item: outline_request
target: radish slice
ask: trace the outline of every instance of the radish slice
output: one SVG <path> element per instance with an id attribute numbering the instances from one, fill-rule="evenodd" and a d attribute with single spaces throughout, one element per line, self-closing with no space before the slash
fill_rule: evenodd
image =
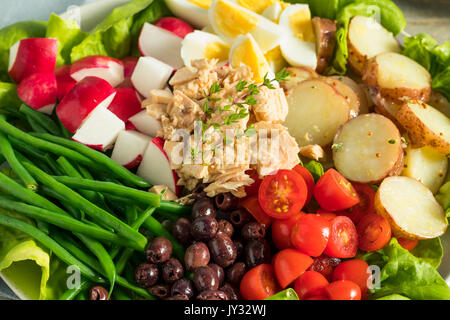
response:
<path id="1" fill-rule="evenodd" d="M 84 122 L 76 132 L 72 139 L 95 149 L 104 151 L 114 144 L 120 132 L 125 131 L 125 123 L 110 111 L 108 109 L 101 107 L 97 107 Z"/>
<path id="2" fill-rule="evenodd" d="M 70 73 L 71 65 L 64 65 L 55 68 L 55 73 L 57 84 L 57 96 L 59 101 L 61 101 L 66 94 L 75 86 L 77 82 L 70 76 Z"/>
<path id="3" fill-rule="evenodd" d="M 155 26 L 159 27 L 171 32 L 181 38 L 185 38 L 186 35 L 190 33 L 194 32 L 194 28 L 186 22 L 178 18 L 172 17 L 164 17 L 162 18 L 161 18 L 155 22 Z"/>
<path id="4" fill-rule="evenodd" d="M 18 83 L 28 76 L 35 73 L 52 73 L 55 68 L 57 56 L 57 47 L 58 43 L 56 39 L 50 38 L 27 38 L 29 39 L 24 39 L 17 42 L 10 48 L 8 72 L 13 80 Z"/>
<path id="5" fill-rule="evenodd" d="M 111 86 L 115 87 L 124 81 L 124 67 L 123 63 L 119 60 L 110 57 L 102 56 L 89 56 L 79 60 L 73 64 L 71 70 L 71 74 L 72 78 L 78 82 L 87 77 L 92 76 L 96 77 L 101 78 L 109 82 Z"/>
<path id="6" fill-rule="evenodd" d="M 52 73 L 35 73 L 23 79 L 17 88 L 18 97 L 26 104 L 34 109 L 47 114 L 51 114 L 55 106 L 57 98 L 57 81 L 55 75 Z"/>
<path id="7" fill-rule="evenodd" d="M 129 118 L 140 112 L 142 110 L 141 105 L 141 100 L 137 92 L 133 88 L 129 87 L 121 87 L 116 89 L 116 94 L 108 109 L 121 119 L 121 120 L 126 122 Z"/>
<path id="8" fill-rule="evenodd" d="M 122 60 L 121 60 L 124 66 L 124 77 L 126 78 L 130 78 L 132 75 L 137 64 L 138 60 L 138 58 L 133 56 L 129 56 L 129 57 L 122 58 Z"/>
<path id="9" fill-rule="evenodd" d="M 151 138 L 136 131 L 122 131 L 119 135 L 116 142 L 111 158 L 113 160 L 119 164 L 129 169 L 137 167 L 141 162 L 143 158 L 145 152 L 151 140 Z"/>
<path id="10" fill-rule="evenodd" d="M 154 58 L 150 57 L 141 57 L 138 62 L 131 78 L 132 83 L 136 90 L 144 97 L 149 98 L 151 90 L 157 89 L 161 89 L 165 87 L 173 71 L 172 67 Z"/>
<path id="11" fill-rule="evenodd" d="M 77 130 L 92 111 L 98 107 L 106 109 L 112 101 L 116 93 L 115 89 L 105 80 L 95 77 L 86 77 L 75 86 L 63 99 L 58 105 L 56 109 L 56 112 L 63 125 L 73 134 Z"/>
<path id="12" fill-rule="evenodd" d="M 161 122 L 147 114 L 146 110 L 143 110 L 129 119 L 129 122 L 133 124 L 134 128 L 138 131 L 151 137 L 155 137 L 158 135 L 158 131 L 162 129 Z"/>

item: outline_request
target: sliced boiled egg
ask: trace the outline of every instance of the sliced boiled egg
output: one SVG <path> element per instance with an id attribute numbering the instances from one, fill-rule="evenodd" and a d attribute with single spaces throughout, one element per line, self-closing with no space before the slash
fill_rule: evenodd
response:
<path id="1" fill-rule="evenodd" d="M 212 0 L 164 0 L 170 10 L 174 13 L 174 15 L 199 28 L 202 28 L 209 25 L 208 13 Z"/>
<path id="2" fill-rule="evenodd" d="M 241 6 L 258 14 L 262 14 L 264 10 L 273 4 L 279 1 L 277 0 L 229 0 Z"/>
<path id="3" fill-rule="evenodd" d="M 279 24 L 283 30 L 283 35 L 280 46 L 282 54 L 288 63 L 293 66 L 307 66 L 316 69 L 317 65 L 317 59 L 315 39 L 315 35 L 312 24 L 311 17 L 311 13 L 308 5 L 304 4 L 294 4 L 286 7 L 281 14 L 279 21 Z"/>
<path id="4" fill-rule="evenodd" d="M 273 22 L 278 23 L 282 10 L 282 6 L 280 2 L 276 2 L 274 3 L 268 7 L 262 12 L 262 16 L 272 21 Z"/>
<path id="5" fill-rule="evenodd" d="M 280 37 L 280 27 L 276 24 L 258 14 L 235 3 L 230 0 L 213 0 L 213 1 L 209 10 L 209 20 L 211 25 L 217 34 L 231 43 L 239 36 L 245 34 L 251 34 L 256 41 L 263 52 L 266 52 L 274 48 L 279 45 Z"/>
<path id="6" fill-rule="evenodd" d="M 273 73 L 277 73 L 279 71 L 283 68 L 288 66 L 287 62 L 284 58 L 282 54 L 280 46 L 277 47 L 265 53 L 265 57 L 269 65 L 269 66 Z"/>
<path id="7" fill-rule="evenodd" d="M 264 76 L 271 73 L 271 71 L 267 61 L 263 53 L 258 44 L 251 34 L 239 35 L 234 42 L 230 52 L 230 56 L 229 60 L 232 67 L 235 68 L 239 67 L 243 64 L 248 66 L 251 70 L 253 74 L 253 80 L 257 83 L 263 82 Z"/>
<path id="8" fill-rule="evenodd" d="M 209 59 L 217 59 L 220 61 L 228 61 L 230 50 L 230 45 L 226 42 L 216 35 L 209 33 L 197 30 L 187 35 L 182 42 L 181 52 L 181 56 L 186 66 L 190 66 L 192 61 L 194 60 L 206 58 Z"/>

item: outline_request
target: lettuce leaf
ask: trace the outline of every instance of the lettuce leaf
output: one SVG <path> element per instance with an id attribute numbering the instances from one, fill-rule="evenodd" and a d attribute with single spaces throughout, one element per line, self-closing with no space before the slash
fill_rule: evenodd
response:
<path id="1" fill-rule="evenodd" d="M 45 37 L 46 30 L 47 26 L 47 22 L 43 21 L 33 20 L 28 21 L 24 21 L 13 24 L 4 28 L 0 30 L 0 81 L 11 82 L 11 80 L 8 74 L 9 51 L 10 47 L 20 40 L 27 38 Z"/>
<path id="2" fill-rule="evenodd" d="M 304 166 L 311 174 L 316 182 L 322 177 L 324 173 L 324 169 L 322 165 L 318 162 L 313 160 L 308 163 L 309 164 L 304 165 Z"/>
<path id="3" fill-rule="evenodd" d="M 340 6 L 340 0 L 289 0 L 286 2 L 293 3 L 303 3 L 308 4 L 311 11 L 312 16 L 317 16 L 334 20 L 336 17 L 337 12 Z"/>
<path id="4" fill-rule="evenodd" d="M 52 14 L 49 19 L 46 33 L 46 37 L 51 38 L 56 38 L 58 41 L 58 50 L 57 65 L 62 65 L 71 63 L 70 55 L 73 47 L 84 41 L 82 40 L 88 35 L 82 31 L 79 26 L 75 21 L 70 20 L 66 20 L 62 18 L 55 14 Z"/>
<path id="5" fill-rule="evenodd" d="M 22 103 L 20 99 L 18 98 L 17 93 L 17 85 L 12 83 L 4 82 L 0 82 L 0 108 L 6 106 L 19 107 Z"/>
<path id="6" fill-rule="evenodd" d="M 376 300 L 410 300 L 410 299 L 401 295 L 395 294 L 391 294 L 393 295 L 388 295 L 378 299 Z"/>

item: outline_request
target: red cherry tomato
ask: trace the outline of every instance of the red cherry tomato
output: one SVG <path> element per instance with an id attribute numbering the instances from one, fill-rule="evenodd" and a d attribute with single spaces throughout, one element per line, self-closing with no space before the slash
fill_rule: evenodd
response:
<path id="1" fill-rule="evenodd" d="M 330 211 L 338 211 L 347 209 L 356 205 L 360 201 L 358 195 L 350 182 L 345 179 L 341 174 L 334 169 L 329 169 L 319 180 L 316 184 L 314 190 L 314 196 L 321 208 Z"/>
<path id="2" fill-rule="evenodd" d="M 321 274 L 317 272 L 313 271 L 305 271 L 300 277 L 296 279 L 294 285 L 294 289 L 298 295 L 301 300 L 303 300 L 311 296 L 322 296 L 326 295 L 325 288 L 329 283 L 327 279 Z"/>
<path id="3" fill-rule="evenodd" d="M 256 196 L 252 196 L 244 199 L 240 201 L 240 205 L 244 208 L 254 217 L 256 221 L 265 226 L 268 227 L 271 225 L 273 218 L 267 215 L 262 209 L 259 203 L 258 197 Z"/>
<path id="4" fill-rule="evenodd" d="M 361 300 L 361 291 L 359 286 L 355 283 L 351 281 L 347 280 L 339 280 L 329 284 L 325 289 L 330 300 Z"/>
<path id="5" fill-rule="evenodd" d="M 253 170 L 247 170 L 245 173 L 249 175 L 252 180 L 253 178 L 254 182 L 253 184 L 249 186 L 245 186 L 245 191 L 248 197 L 249 196 L 253 196 L 258 194 L 259 188 L 261 184 L 262 180 L 260 179 L 258 174 L 257 171 Z"/>
<path id="6" fill-rule="evenodd" d="M 310 256 L 317 257 L 321 255 L 325 249 L 327 245 L 330 232 L 330 225 L 329 221 L 319 215 L 311 214 L 306 214 L 301 217 L 298 220 L 292 231 L 291 238 L 292 245 L 300 251 Z"/>
<path id="7" fill-rule="evenodd" d="M 276 174 L 266 176 L 262 182 L 259 191 L 259 201 L 262 208 L 269 216 L 278 219 L 287 219 L 299 212 L 300 212 L 304 205 L 307 197 L 307 187 L 303 178 L 295 172 L 291 170 L 279 170 Z"/>
<path id="8" fill-rule="evenodd" d="M 255 267 L 247 272 L 242 279 L 240 285 L 240 292 L 242 296 L 245 300 L 263 300 L 273 295 L 279 291 L 279 286 L 276 280 L 273 267 L 268 264 L 262 264 L 256 267 Z"/>
<path id="9" fill-rule="evenodd" d="M 318 215 L 324 218 L 329 221 L 330 221 L 337 217 L 337 215 L 336 213 L 328 212 L 327 211 L 320 208 L 320 209 L 317 210 L 317 215 Z"/>
<path id="10" fill-rule="evenodd" d="M 291 234 L 294 227 L 298 220 L 305 213 L 301 212 L 288 219 L 274 219 L 271 227 L 272 239 L 277 249 L 281 250 L 289 248 L 293 248 L 291 240 Z"/>
<path id="11" fill-rule="evenodd" d="M 351 258 L 355 256 L 357 252 L 358 246 L 358 234 L 354 224 L 348 217 L 342 216 L 338 216 L 329 223 L 331 223 L 329 240 L 326 248 L 324 253 L 329 256 L 339 258 Z"/>
<path id="12" fill-rule="evenodd" d="M 399 244 L 405 249 L 409 251 L 412 251 L 418 244 L 418 240 L 412 240 L 404 238 L 397 238 Z"/>
<path id="13" fill-rule="evenodd" d="M 376 193 L 368 184 L 354 183 L 352 184 L 359 196 L 360 202 L 356 205 L 348 209 L 344 215 L 348 216 L 355 224 L 359 223 L 362 217 L 367 214 L 374 214 L 375 210 L 374 201 Z"/>
<path id="14" fill-rule="evenodd" d="M 320 295 L 318 296 L 312 296 L 305 299 L 306 300 L 329 300 L 327 296 L 324 296 Z"/>
<path id="15" fill-rule="evenodd" d="M 389 223 L 383 216 L 376 214 L 370 214 L 362 217 L 360 221 L 357 226 L 357 230 L 359 239 L 359 248 L 362 250 L 371 252 L 376 251 L 382 248 L 390 241 L 391 237 L 391 228 Z"/>
<path id="16" fill-rule="evenodd" d="M 328 281 L 332 281 L 332 277 L 335 267 L 337 266 L 341 263 L 341 259 L 337 258 L 330 257 L 325 255 L 321 255 L 320 257 L 315 258 L 313 263 L 309 269 L 307 270 L 311 271 L 315 271 L 321 273 Z"/>
<path id="17" fill-rule="evenodd" d="M 368 281 L 371 276 L 371 272 L 368 265 L 364 260 L 358 259 L 354 259 L 352 260 L 348 260 L 343 262 L 336 267 L 333 273 L 333 281 L 342 280 L 349 280 L 359 285 L 363 297 L 365 297 L 368 290 Z"/>
<path id="18" fill-rule="evenodd" d="M 313 195 L 314 191 L 314 183 L 315 185 L 314 179 L 310 172 L 304 167 L 300 165 L 298 165 L 293 168 L 293 170 L 302 176 L 307 186 L 308 192 L 306 203 L 307 204 L 309 203 Z"/>
<path id="19" fill-rule="evenodd" d="M 276 254 L 273 258 L 273 264 L 275 272 L 276 277 L 282 289 L 286 288 L 290 284 L 297 278 L 301 275 L 310 267 L 313 262 L 312 258 L 294 249 L 284 249 Z"/>

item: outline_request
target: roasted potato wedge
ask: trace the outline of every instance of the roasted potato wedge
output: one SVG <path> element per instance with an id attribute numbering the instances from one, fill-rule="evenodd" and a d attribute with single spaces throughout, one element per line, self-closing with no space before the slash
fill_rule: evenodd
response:
<path id="1" fill-rule="evenodd" d="M 335 35 L 337 28 L 335 22 L 325 18 L 315 17 L 312 20 L 313 29 L 315 34 L 316 42 L 317 63 L 316 72 L 322 73 L 326 70 L 333 55 L 335 45 L 336 41 L 335 39 Z"/>
<path id="2" fill-rule="evenodd" d="M 390 177 L 385 179 L 381 184 L 377 192 L 375 199 L 375 208 L 377 213 L 383 216 L 390 222 L 393 234 L 397 237 L 405 238 L 413 240 L 421 240 L 435 238 L 444 234 L 447 228 L 447 222 L 444 211 L 434 197 L 432 192 L 423 184 L 414 179 L 401 176 L 403 177 Z"/>
<path id="3" fill-rule="evenodd" d="M 376 90 L 384 98 L 395 103 L 403 103 L 403 99 L 407 98 L 415 100 L 428 101 L 431 93 L 431 77 L 428 71 L 415 61 L 407 57 L 396 53 L 388 52 L 379 54 L 368 61 L 363 71 L 363 80 L 372 90 Z"/>
<path id="4" fill-rule="evenodd" d="M 399 175 L 403 169 L 403 152 L 400 132 L 392 121 L 381 115 L 372 113 L 359 116 L 351 120 L 341 127 L 336 136 L 332 147 L 333 151 L 333 158 L 336 169 L 348 179 L 355 182 L 366 183 L 378 183 L 388 176 Z"/>
<path id="5" fill-rule="evenodd" d="M 355 91 L 341 80 L 340 79 L 339 81 L 340 77 L 334 78 L 336 77 L 322 77 L 321 79 L 326 82 L 332 86 L 342 95 L 346 98 L 350 105 L 351 109 L 350 114 L 351 118 L 357 117 L 360 111 L 360 100 L 358 96 Z"/>
<path id="6" fill-rule="evenodd" d="M 315 72 L 312 68 L 306 67 L 291 67 L 286 69 L 286 71 L 290 74 L 286 81 L 281 83 L 281 87 L 285 90 L 285 92 L 293 88 L 303 81 L 311 79 L 320 78 L 319 74 Z"/>
<path id="7" fill-rule="evenodd" d="M 361 75 L 365 65 L 369 59 L 383 52 L 401 52 L 400 46 L 394 36 L 372 17 L 359 16 L 355 16 L 350 22 L 348 34 L 349 65 L 355 73 Z"/>
<path id="8" fill-rule="evenodd" d="M 450 119 L 436 109 L 420 101 L 409 101 L 404 103 L 396 115 L 397 120 L 407 132 L 411 141 L 412 146 L 416 148 L 426 146 L 428 146 L 434 149 L 438 152 L 446 156 L 450 155 Z"/>
<path id="9" fill-rule="evenodd" d="M 350 116 L 350 106 L 348 102 L 335 88 L 323 81 L 318 79 L 304 81 L 300 83 L 288 92 L 287 97 L 289 108 L 287 119 L 284 124 L 295 138 L 300 147 L 317 144 L 323 147 L 331 144 L 336 133 L 340 126 L 349 120 Z"/>
<path id="10" fill-rule="evenodd" d="M 363 84 L 360 84 L 355 81 L 349 77 L 345 76 L 331 76 L 331 78 L 335 79 L 340 81 L 352 89 L 356 94 L 359 100 L 359 114 L 366 114 L 370 112 L 370 109 L 373 104 L 373 102 L 369 99 L 371 99 L 366 92 L 366 91 Z"/>

